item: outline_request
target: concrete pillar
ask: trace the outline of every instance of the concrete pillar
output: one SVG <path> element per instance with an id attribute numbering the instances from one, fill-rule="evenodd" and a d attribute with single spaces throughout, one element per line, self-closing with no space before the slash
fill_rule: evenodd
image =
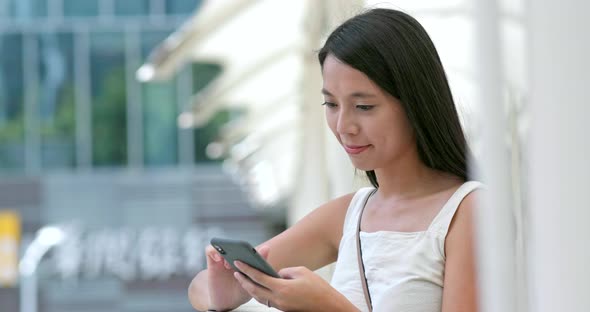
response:
<path id="1" fill-rule="evenodd" d="M 511 194 L 509 149 L 505 138 L 508 132 L 504 102 L 502 97 L 503 77 L 501 57 L 499 8 L 496 0 L 479 0 L 474 2 L 474 11 L 476 47 L 476 77 L 479 84 L 480 103 L 484 117 L 480 119 L 484 122 L 481 164 L 481 179 L 488 186 L 488 190 L 483 193 L 482 204 L 477 210 L 478 262 L 480 309 L 485 312 L 499 311 L 516 312 L 516 277 L 515 230 Z"/>
<path id="2" fill-rule="evenodd" d="M 353 0 L 342 1 L 328 0 L 307 0 L 308 13 L 304 22 L 306 41 L 303 48 L 303 55 L 305 68 L 301 82 L 301 89 L 304 96 L 301 104 L 302 114 L 300 127 L 302 136 L 301 147 L 297 156 L 298 168 L 295 183 L 296 187 L 288 213 L 288 225 L 293 224 L 321 204 L 338 195 L 347 192 L 346 185 L 350 185 L 348 192 L 352 191 L 353 173 L 352 167 L 346 164 L 343 157 L 347 157 L 338 145 L 326 137 L 328 132 L 322 106 L 323 98 L 320 92 L 322 85 L 321 71 L 317 58 L 317 50 L 322 46 L 327 35 L 345 18 L 356 12 L 363 5 L 363 1 Z M 337 190 L 332 190 L 333 186 L 337 186 Z"/>
<path id="3" fill-rule="evenodd" d="M 590 27 L 588 16 L 590 2 L 574 0 L 555 1 L 537 0 L 529 2 L 529 22 L 531 38 L 530 58 L 531 88 L 530 106 L 532 117 L 530 156 L 530 190 L 531 234 L 529 243 L 531 250 L 529 260 L 531 271 L 529 285 L 531 292 L 531 311 L 543 312 L 556 311 L 587 311 L 590 306 L 590 249 L 587 244 L 590 239 L 590 124 L 589 120 L 590 110 L 588 91 L 590 80 L 590 40 L 587 31 Z"/>

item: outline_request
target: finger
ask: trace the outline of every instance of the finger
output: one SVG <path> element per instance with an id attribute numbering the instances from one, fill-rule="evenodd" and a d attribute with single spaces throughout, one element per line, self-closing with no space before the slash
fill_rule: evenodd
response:
<path id="1" fill-rule="evenodd" d="M 251 296 L 261 303 L 266 305 L 266 300 L 272 300 L 272 291 L 259 285 L 255 283 L 244 274 L 239 272 L 234 272 L 234 276 L 244 290 Z"/>
<path id="2" fill-rule="evenodd" d="M 255 282 L 266 288 L 272 289 L 273 282 L 274 278 L 254 268 L 247 264 L 240 261 L 235 261 L 234 264 L 240 271 L 246 275 Z"/>
<path id="3" fill-rule="evenodd" d="M 206 255 L 216 262 L 222 261 L 221 260 L 221 256 L 220 256 L 218 251 L 214 248 L 211 246 L 207 246 L 205 249 L 205 251 Z"/>
<path id="4" fill-rule="evenodd" d="M 207 246 L 205 250 L 207 261 L 208 265 L 212 265 L 212 264 L 220 262 L 222 260 L 223 260 L 219 253 L 211 246 Z"/>
<path id="5" fill-rule="evenodd" d="M 277 272 L 282 278 L 287 279 L 295 279 L 300 277 L 305 274 L 305 271 L 309 269 L 302 267 L 287 267 L 289 268 L 284 268 Z"/>
<path id="6" fill-rule="evenodd" d="M 233 269 L 226 260 L 222 257 L 220 253 L 212 247 L 208 246 L 206 249 L 206 255 L 207 267 L 208 269 L 221 270 L 233 270 Z"/>

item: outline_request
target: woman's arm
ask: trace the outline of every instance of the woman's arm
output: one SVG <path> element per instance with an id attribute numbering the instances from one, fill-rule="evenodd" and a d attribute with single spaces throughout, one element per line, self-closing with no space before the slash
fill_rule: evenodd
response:
<path id="1" fill-rule="evenodd" d="M 191 282 L 189 286 L 188 293 L 189 301 L 194 309 L 201 311 L 206 311 L 210 307 L 209 302 L 208 282 L 207 277 L 207 270 L 203 270 L 196 275 Z"/>
<path id="2" fill-rule="evenodd" d="M 287 267 L 304 266 L 313 271 L 322 267 L 335 261 L 337 257 L 340 240 L 342 236 L 342 231 L 345 215 L 352 198 L 354 194 L 349 194 L 333 200 L 319 207 L 307 215 L 294 225 L 277 236 L 262 244 L 269 247 L 270 251 L 268 261 L 277 271 Z"/>
<path id="3" fill-rule="evenodd" d="M 451 223 L 445 242 L 445 250 L 446 256 L 445 273 L 443 291 L 442 312 L 469 312 L 478 311 L 477 289 L 475 247 L 474 210 L 476 207 L 476 199 L 478 191 L 474 191 L 465 197 L 458 209 Z"/>
<path id="4" fill-rule="evenodd" d="M 319 207 L 288 229 L 257 247 L 258 251 L 264 246 L 265 251 L 261 253 L 276 271 L 289 267 L 303 266 L 311 270 L 315 270 L 335 261 L 337 257 L 344 219 L 353 194 L 349 194 L 331 201 Z M 222 270 L 223 265 L 219 265 L 214 259 L 216 252 L 211 248 L 207 254 L 207 261 L 208 269 L 201 272 L 193 279 L 189 288 L 189 300 L 195 309 L 204 310 L 222 302 L 224 307 L 230 308 L 240 304 L 244 301 L 243 291 L 228 269 Z M 227 277 L 231 276 L 231 280 Z"/>

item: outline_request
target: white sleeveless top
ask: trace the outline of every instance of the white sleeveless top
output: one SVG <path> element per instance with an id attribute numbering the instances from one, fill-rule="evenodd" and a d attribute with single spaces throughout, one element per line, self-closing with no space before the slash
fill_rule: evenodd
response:
<path id="1" fill-rule="evenodd" d="M 360 232 L 362 253 L 367 281 L 371 296 L 374 312 L 391 311 L 416 312 L 428 312 L 441 311 L 445 261 L 445 240 L 450 223 L 461 201 L 471 192 L 483 184 L 474 181 L 464 183 L 449 199 L 434 219 L 426 231 L 416 232 L 396 232 L 390 231 Z M 361 311 L 368 311 L 361 283 L 357 257 L 355 233 L 357 229 L 359 214 L 367 196 L 371 194 L 373 187 L 361 188 L 354 196 L 346 214 L 338 257 L 331 283 L 333 287 L 339 291 Z"/>

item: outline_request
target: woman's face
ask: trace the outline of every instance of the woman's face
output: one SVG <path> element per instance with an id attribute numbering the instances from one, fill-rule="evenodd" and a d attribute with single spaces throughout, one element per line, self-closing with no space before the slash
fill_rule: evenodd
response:
<path id="1" fill-rule="evenodd" d="M 363 73 L 342 62 L 333 56 L 329 54 L 324 61 L 322 73 L 323 77 L 323 87 L 322 92 L 325 98 L 325 113 L 329 127 L 345 150 L 356 168 L 367 171 L 387 167 L 411 151 L 415 151 L 415 141 L 410 123 L 399 101 L 379 87 Z"/>

